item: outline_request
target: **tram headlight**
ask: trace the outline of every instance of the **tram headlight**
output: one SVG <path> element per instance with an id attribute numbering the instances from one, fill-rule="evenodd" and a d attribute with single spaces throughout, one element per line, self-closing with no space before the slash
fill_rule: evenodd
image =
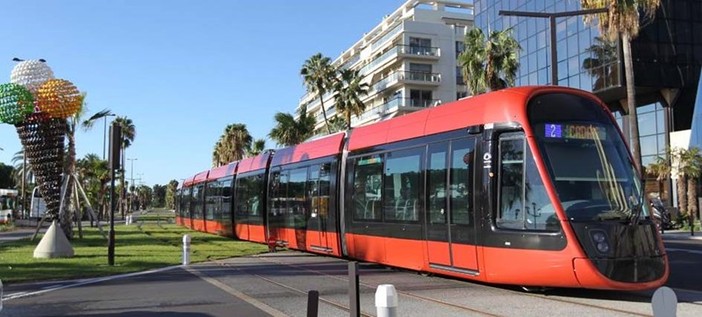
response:
<path id="1" fill-rule="evenodd" d="M 590 234 L 591 238 L 598 252 L 603 253 L 605 254 L 609 252 L 610 248 L 609 241 L 608 243 L 607 237 L 604 231 L 598 230 L 594 230 L 590 232 Z"/>

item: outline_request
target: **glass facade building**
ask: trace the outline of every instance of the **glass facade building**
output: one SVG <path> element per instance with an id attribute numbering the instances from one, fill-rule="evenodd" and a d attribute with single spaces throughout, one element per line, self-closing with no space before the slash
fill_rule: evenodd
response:
<path id="1" fill-rule="evenodd" d="M 702 64 L 702 15 L 693 12 L 702 12 L 702 0 L 662 0 L 653 21 L 643 21 L 639 36 L 632 41 L 637 106 L 642 162 L 644 166 L 654 162 L 657 156 L 664 155 L 670 141 L 668 132 L 691 129 L 694 136 L 698 128 L 691 125 L 700 82 L 700 71 Z M 594 92 L 613 110 L 624 133 L 628 135 L 628 118 L 625 114 L 626 94 L 623 62 L 620 43 L 607 41 L 601 37 L 597 27 L 584 24 L 583 16 L 556 17 L 556 56 L 558 72 L 558 85 L 567 86 Z M 516 85 L 550 84 L 554 81 L 551 77 L 550 23 L 548 18 L 499 15 L 501 10 L 548 13 L 566 12 L 582 10 L 579 0 L 548 1 L 544 0 L 513 1 L 509 0 L 475 0 L 474 4 L 475 16 L 475 27 L 488 31 L 512 28 L 514 36 L 522 47 Z"/>

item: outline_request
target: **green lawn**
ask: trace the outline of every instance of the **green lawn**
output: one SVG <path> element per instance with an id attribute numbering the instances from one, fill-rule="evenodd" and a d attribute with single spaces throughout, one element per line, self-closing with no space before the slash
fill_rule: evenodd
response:
<path id="1" fill-rule="evenodd" d="M 122 224 L 115 225 L 115 265 L 109 267 L 107 253 L 108 241 L 100 234 L 97 228 L 83 228 L 83 239 L 78 238 L 77 232 L 71 242 L 76 256 L 71 258 L 33 259 L 33 251 L 42 236 L 38 236 L 33 242 L 28 239 L 0 244 L 0 280 L 6 284 L 43 280 L 60 279 L 70 279 L 101 276 L 139 271 L 182 263 L 182 238 L 184 234 L 191 234 L 191 262 L 196 262 L 262 253 L 268 250 L 265 245 L 233 240 L 229 238 L 197 232 L 166 222 L 143 222 L 138 220 L 130 226 Z M 110 226 L 102 226 L 106 234 Z"/>

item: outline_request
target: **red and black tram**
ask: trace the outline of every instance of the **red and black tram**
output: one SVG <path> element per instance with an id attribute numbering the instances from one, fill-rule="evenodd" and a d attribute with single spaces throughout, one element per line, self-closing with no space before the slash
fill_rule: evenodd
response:
<path id="1" fill-rule="evenodd" d="M 590 93 L 565 87 L 538 86 L 507 89 L 469 98 L 274 151 L 199 173 L 185 180 L 178 192 L 177 223 L 191 228 L 255 242 L 285 244 L 288 248 L 492 283 L 539 287 L 578 287 L 600 289 L 640 290 L 658 287 L 666 281 L 669 273 L 667 255 L 643 196 L 643 185 L 622 136 L 608 108 Z"/>

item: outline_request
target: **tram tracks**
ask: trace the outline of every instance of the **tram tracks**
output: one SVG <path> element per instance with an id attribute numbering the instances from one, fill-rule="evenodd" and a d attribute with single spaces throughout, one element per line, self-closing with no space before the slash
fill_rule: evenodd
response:
<path id="1" fill-rule="evenodd" d="M 605 314 L 607 313 L 634 316 L 651 316 L 651 314 L 593 303 L 589 303 L 581 301 L 555 297 L 548 294 L 532 294 L 479 284 L 471 284 L 480 288 L 484 288 L 490 292 L 503 291 L 509 296 L 523 296 L 550 302 L 577 306 L 600 311 Z M 505 316 L 510 315 L 481 307 L 468 305 L 437 298 L 404 289 L 396 288 L 398 295 L 403 296 L 449 309 L 453 311 L 460 311 L 466 314 L 485 316 Z M 327 273 L 320 270 L 293 263 L 289 263 L 270 257 L 261 256 L 257 259 L 273 264 L 336 280 L 341 282 L 348 283 L 347 277 Z M 301 295 L 306 295 L 308 290 L 281 282 L 254 272 L 238 268 L 237 265 L 218 261 L 219 265 L 232 268 L 240 272 Z M 319 301 L 346 312 L 350 310 L 347 302 L 342 302 L 337 299 L 333 299 L 320 292 Z M 375 290 L 378 286 L 371 283 L 360 282 L 358 286 Z M 444 281 L 454 283 L 458 286 L 465 286 L 465 282 L 446 279 Z M 375 316 L 375 314 L 367 311 L 361 311 L 361 316 Z M 641 301 L 650 299 L 640 296 Z"/>

